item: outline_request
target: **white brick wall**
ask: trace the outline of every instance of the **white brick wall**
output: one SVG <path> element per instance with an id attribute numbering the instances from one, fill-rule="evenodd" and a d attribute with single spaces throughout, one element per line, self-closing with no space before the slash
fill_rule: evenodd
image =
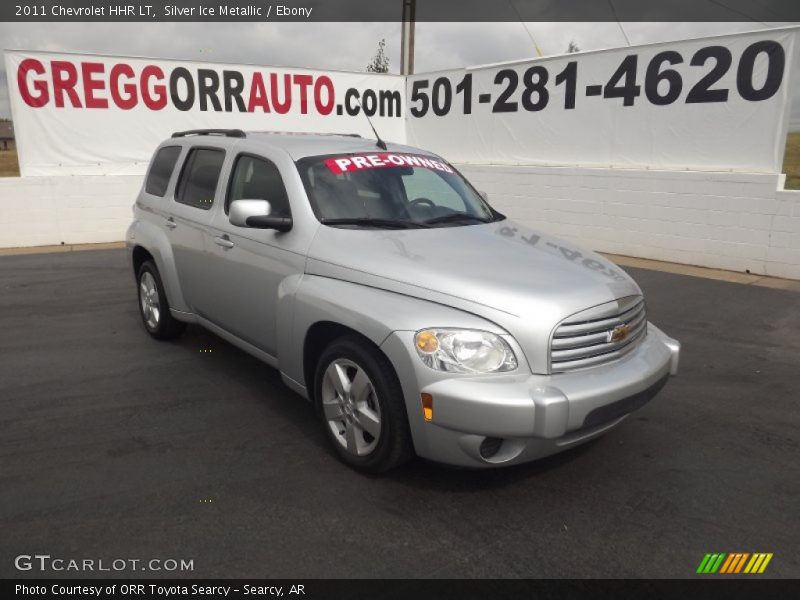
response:
<path id="1" fill-rule="evenodd" d="M 769 244 L 767 251 L 767 260 L 771 274 L 782 277 L 800 279 L 800 191 L 779 191 L 776 195 L 777 207 L 776 214 L 772 216 L 772 220 Z"/>
<path id="2" fill-rule="evenodd" d="M 709 172 L 686 172 L 580 168 L 487 166 L 461 165 L 460 169 L 478 188 L 487 192 L 492 203 L 502 212 L 529 225 L 601 251 L 631 256 L 798 279 L 800 273 L 800 192 L 778 191 L 780 175 Z"/>
<path id="3" fill-rule="evenodd" d="M 142 181 L 141 176 L 62 176 L 49 177 L 0 178 L 0 247 L 13 247 L 122 241 L 131 217 L 131 209 Z"/>
<path id="4" fill-rule="evenodd" d="M 651 171 L 557 167 L 463 166 L 459 169 L 480 189 L 486 191 L 497 209 L 524 223 L 600 251 L 645 258 L 791 278 L 800 280 L 800 192 L 778 191 L 780 175 L 755 174 Z M 141 176 L 73 176 L 59 177 L 0 178 L 0 247 L 8 247 L 122 241 L 131 216 L 131 208 L 141 183 Z"/>

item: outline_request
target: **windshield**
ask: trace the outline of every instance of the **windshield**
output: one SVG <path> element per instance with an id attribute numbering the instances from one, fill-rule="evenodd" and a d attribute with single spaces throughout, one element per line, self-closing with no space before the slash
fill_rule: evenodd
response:
<path id="1" fill-rule="evenodd" d="M 405 228 L 459 226 L 487 223 L 501 218 L 454 168 L 444 161 L 425 156 L 402 153 L 385 152 L 372 154 L 351 154 L 308 157 L 298 161 L 297 166 L 317 218 L 323 223 L 331 226 L 381 228 Z"/>

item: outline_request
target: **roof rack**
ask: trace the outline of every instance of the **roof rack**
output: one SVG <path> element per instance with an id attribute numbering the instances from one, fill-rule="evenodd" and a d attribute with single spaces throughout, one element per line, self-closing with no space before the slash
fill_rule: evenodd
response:
<path id="1" fill-rule="evenodd" d="M 323 136 L 339 136 L 361 138 L 362 136 L 357 133 L 322 132 L 296 131 L 261 130 L 257 130 L 250 133 L 276 134 L 277 135 L 296 135 L 300 136 L 304 135 Z"/>
<path id="2" fill-rule="evenodd" d="M 173 133 L 171 137 L 175 138 L 193 135 L 213 135 L 237 138 L 245 138 L 246 136 L 245 132 L 239 129 L 197 129 L 193 130 L 181 131 Z"/>

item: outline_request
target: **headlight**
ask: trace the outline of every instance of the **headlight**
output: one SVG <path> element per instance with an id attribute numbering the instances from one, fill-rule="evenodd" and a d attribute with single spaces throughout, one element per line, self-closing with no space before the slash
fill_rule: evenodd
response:
<path id="1" fill-rule="evenodd" d="M 517 360 L 511 348 L 501 337 L 489 332 L 474 330 L 442 329 L 424 329 L 415 334 L 415 347 L 422 361 L 431 368 L 443 371 L 463 373 L 484 373 L 512 371 L 517 368 Z"/>

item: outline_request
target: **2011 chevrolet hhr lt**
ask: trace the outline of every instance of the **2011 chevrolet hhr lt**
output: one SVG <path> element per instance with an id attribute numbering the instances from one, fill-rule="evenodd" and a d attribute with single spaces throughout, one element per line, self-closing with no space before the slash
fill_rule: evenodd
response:
<path id="1" fill-rule="evenodd" d="M 454 465 L 477 467 L 517 464 L 564 450 L 603 434 L 651 399 L 677 370 L 680 346 L 648 321 L 641 289 L 625 273 L 603 257 L 505 218 L 444 159 L 419 149 L 343 135 L 245 133 L 239 130 L 180 131 L 157 148 L 138 199 L 127 235 L 144 327 L 156 339 L 176 338 L 188 323 L 198 323 L 279 370 L 285 383 L 316 406 L 333 448 L 348 465 L 381 473 L 415 455 Z"/>

